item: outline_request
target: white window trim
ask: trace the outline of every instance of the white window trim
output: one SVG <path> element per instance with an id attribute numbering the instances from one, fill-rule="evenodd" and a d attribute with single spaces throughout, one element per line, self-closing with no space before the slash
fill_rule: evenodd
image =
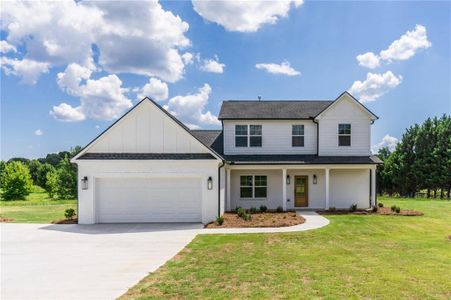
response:
<path id="1" fill-rule="evenodd" d="M 339 123 L 337 126 L 337 133 L 338 131 L 337 139 L 337 143 L 338 147 L 351 147 L 352 145 L 352 124 L 350 123 Z M 341 136 L 349 136 L 350 138 L 350 145 L 340 145 L 339 137 Z M 349 125 L 350 127 L 350 133 L 348 134 L 340 134 L 340 125 Z"/>
<path id="2" fill-rule="evenodd" d="M 304 148 L 305 146 L 305 128 L 304 124 L 292 124 L 292 138 L 295 137 L 304 137 L 304 145 L 302 146 L 294 146 L 293 143 L 293 139 L 291 139 L 291 147 L 294 148 Z M 302 126 L 303 128 L 303 134 L 301 135 L 297 134 L 293 134 L 293 127 L 295 126 Z"/>
<path id="3" fill-rule="evenodd" d="M 234 132 L 235 134 L 235 148 L 262 148 L 263 146 L 263 126 L 260 124 L 235 124 Z M 261 137 L 262 143 L 262 145 L 260 146 L 251 146 L 250 143 L 250 138 L 252 137 Z M 237 135 L 236 132 L 236 126 L 247 126 L 247 135 Z M 237 146 L 236 143 L 236 137 L 247 137 L 247 146 Z M 251 135 L 250 131 L 250 127 L 251 125 L 254 126 L 260 126 L 261 128 L 261 134 L 259 135 Z"/>
<path id="4" fill-rule="evenodd" d="M 258 175 L 240 175 L 240 186 L 239 184 L 240 191 L 239 189 L 240 195 L 240 200 L 249 201 L 249 200 L 253 200 L 264 201 L 268 199 L 268 176 L 266 175 L 260 175 L 256 174 Z M 255 181 L 255 177 L 258 176 L 265 176 L 266 178 L 266 186 L 257 186 L 260 187 L 266 187 L 266 192 L 267 196 L 265 197 L 255 197 L 255 187 L 256 189 Z M 252 189 L 252 197 L 241 197 L 241 188 L 243 187 L 247 187 L 247 188 L 251 187 Z M 252 186 L 242 186 L 241 183 L 241 178 L 242 176 L 247 177 L 247 176 L 251 176 L 252 178 Z"/>
<path id="5" fill-rule="evenodd" d="M 250 139 L 249 138 L 249 133 L 250 135 L 249 128 L 250 130 L 249 125 L 243 124 L 235 124 L 234 132 L 235 134 L 235 148 L 248 148 L 249 146 Z M 245 146 L 237 146 L 236 142 L 236 138 L 238 137 L 246 137 L 247 141 L 247 145 Z M 242 134 L 237 134 L 236 131 L 237 126 L 247 126 L 247 133 L 246 135 Z"/>

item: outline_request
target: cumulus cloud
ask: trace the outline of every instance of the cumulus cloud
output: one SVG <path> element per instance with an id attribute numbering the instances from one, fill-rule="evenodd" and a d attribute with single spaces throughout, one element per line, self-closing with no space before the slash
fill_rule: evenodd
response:
<path id="1" fill-rule="evenodd" d="M 269 73 L 276 74 L 280 74 L 290 76 L 296 76 L 301 74 L 300 72 L 291 67 L 290 63 L 288 61 L 284 60 L 281 64 L 271 63 L 259 63 L 254 66 L 258 69 L 259 69 L 263 70 Z"/>
<path id="2" fill-rule="evenodd" d="M 44 132 L 40 129 L 38 129 L 34 131 L 34 133 L 36 136 L 40 136 L 44 134 Z"/>
<path id="3" fill-rule="evenodd" d="M 222 73 L 224 72 L 225 64 L 219 62 L 219 58 L 216 56 L 212 59 L 207 59 L 203 60 L 203 65 L 201 66 L 201 70 L 208 72 L 215 73 Z"/>
<path id="4" fill-rule="evenodd" d="M 111 73 L 130 73 L 149 76 L 156 76 L 166 81 L 174 82 L 182 78 L 184 70 L 184 62 L 179 51 L 186 47 L 190 46 L 190 41 L 185 35 L 190 25 L 171 12 L 163 9 L 157 0 L 141 1 L 106 2 L 100 1 L 55 1 L 41 2 L 35 1 L 23 2 L 7 1 L 2 4 L 1 16 L 2 20 L 1 30 L 7 32 L 7 43 L 15 47 L 23 45 L 26 50 L 23 58 L 52 66 L 59 66 L 74 63 L 87 67 L 92 68 L 93 59 L 93 44 L 98 49 L 99 57 L 98 62 L 101 68 Z"/>
<path id="5" fill-rule="evenodd" d="M 197 93 L 181 96 L 181 95 L 171 98 L 168 103 L 163 107 L 175 116 L 180 119 L 192 129 L 199 128 L 199 125 L 220 125 L 220 123 L 215 115 L 214 115 L 209 111 L 205 111 L 205 106 L 208 104 L 209 96 L 211 92 L 211 88 L 208 84 L 204 84 L 204 86 L 198 89 Z"/>
<path id="6" fill-rule="evenodd" d="M 379 150 L 386 147 L 392 152 L 394 151 L 399 141 L 396 137 L 391 136 L 387 134 L 386 134 L 380 142 L 372 146 L 372 151 L 374 154 L 378 153 Z"/>
<path id="7" fill-rule="evenodd" d="M 17 52 L 17 51 L 16 47 L 8 43 L 7 41 L 1 40 L 0 43 L 0 53 Z"/>
<path id="8" fill-rule="evenodd" d="M 387 49 L 380 51 L 379 55 L 377 55 L 372 52 L 367 52 L 367 53 L 358 55 L 357 58 L 359 65 L 370 68 L 375 68 L 379 66 L 381 61 L 388 63 L 390 63 L 395 60 L 406 60 L 415 55 L 417 51 L 431 47 L 431 43 L 427 37 L 427 32 L 425 27 L 417 24 L 414 30 L 408 31 L 397 40 L 393 41 L 391 45 Z"/>
<path id="9" fill-rule="evenodd" d="M 383 95 L 397 86 L 402 82 L 402 76 L 398 76 L 394 75 L 390 70 L 382 74 L 368 73 L 365 81 L 355 81 L 349 90 L 350 93 L 359 98 L 361 102 L 368 102 L 373 101 Z"/>
<path id="10" fill-rule="evenodd" d="M 58 73 L 57 78 L 58 86 L 69 94 L 80 98 L 80 106 L 74 107 L 66 103 L 62 103 L 58 106 L 54 106 L 50 114 L 57 119 L 62 121 L 73 122 L 82 121 L 86 119 L 109 120 L 120 117 L 124 111 L 132 106 L 132 101 L 124 95 L 130 90 L 122 87 L 122 82 L 117 75 L 113 74 L 96 79 L 91 79 L 91 70 L 85 67 L 75 64 L 70 64 L 64 72 Z"/>
<path id="11" fill-rule="evenodd" d="M 16 59 L 4 57 L 1 57 L 1 66 L 4 71 L 6 75 L 13 75 L 21 77 L 21 82 L 23 83 L 32 85 L 36 83 L 41 74 L 48 73 L 50 67 L 48 63 L 27 59 Z"/>
<path id="12" fill-rule="evenodd" d="M 280 18 L 287 17 L 289 11 L 292 6 L 299 7 L 303 2 L 302 0 L 262 1 L 214 1 L 192 0 L 193 7 L 196 12 L 206 20 L 212 22 L 219 24 L 229 31 L 248 32 L 256 32 L 265 24 L 275 24 Z"/>
<path id="13" fill-rule="evenodd" d="M 168 98 L 168 93 L 169 93 L 167 84 L 156 78 L 150 78 L 149 82 L 144 85 L 139 91 L 139 93 L 137 97 L 139 99 L 143 99 L 144 97 L 148 97 L 154 100 L 160 101 L 165 100 Z"/>
<path id="14" fill-rule="evenodd" d="M 185 65 L 189 65 L 193 63 L 193 59 L 194 57 L 192 53 L 188 52 L 187 52 L 183 54 L 182 57 L 183 62 Z"/>

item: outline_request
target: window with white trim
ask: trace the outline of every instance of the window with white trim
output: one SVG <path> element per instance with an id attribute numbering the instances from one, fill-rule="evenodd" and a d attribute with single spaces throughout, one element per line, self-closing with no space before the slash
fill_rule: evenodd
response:
<path id="1" fill-rule="evenodd" d="M 262 147 L 262 125 L 235 125 L 235 147 Z"/>
<path id="2" fill-rule="evenodd" d="M 292 147 L 304 147 L 304 125 L 292 125 Z"/>
<path id="3" fill-rule="evenodd" d="M 339 124 L 338 127 L 338 146 L 351 146 L 351 124 Z"/>
<path id="4" fill-rule="evenodd" d="M 251 199 L 258 198 L 267 198 L 267 176 L 258 175 L 254 176 L 250 175 L 240 176 L 240 198 L 247 198 Z"/>

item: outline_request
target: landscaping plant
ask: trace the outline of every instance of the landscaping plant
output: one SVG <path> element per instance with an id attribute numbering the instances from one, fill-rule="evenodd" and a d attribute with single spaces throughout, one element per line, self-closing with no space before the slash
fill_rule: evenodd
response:
<path id="1" fill-rule="evenodd" d="M 73 208 L 70 208 L 66 209 L 64 214 L 67 220 L 68 219 L 72 219 L 76 214 L 75 215 L 75 210 Z"/>
<path id="2" fill-rule="evenodd" d="M 399 214 L 401 210 L 399 206 L 398 205 L 395 209 L 395 212 Z"/>
<path id="3" fill-rule="evenodd" d="M 396 209 L 396 205 L 392 205 L 391 207 L 391 211 L 394 212 Z"/>
<path id="4" fill-rule="evenodd" d="M 351 212 L 355 212 L 357 209 L 357 204 L 352 204 L 350 208 L 350 210 Z"/>
<path id="5" fill-rule="evenodd" d="M 265 205 L 261 205 L 260 207 L 260 211 L 263 213 L 267 211 L 267 207 Z"/>
<path id="6" fill-rule="evenodd" d="M 384 206 L 385 205 L 381 202 L 379 202 L 378 205 L 379 208 L 383 208 Z"/>
<path id="7" fill-rule="evenodd" d="M 283 207 L 282 206 L 278 206 L 276 210 L 278 212 L 283 212 Z"/>
<path id="8" fill-rule="evenodd" d="M 222 216 L 220 216 L 216 218 L 216 223 L 217 221 L 218 225 L 222 225 L 224 222 L 224 217 Z"/>
<path id="9" fill-rule="evenodd" d="M 250 213 L 253 214 L 257 213 L 258 212 L 256 207 L 251 207 L 250 209 Z"/>

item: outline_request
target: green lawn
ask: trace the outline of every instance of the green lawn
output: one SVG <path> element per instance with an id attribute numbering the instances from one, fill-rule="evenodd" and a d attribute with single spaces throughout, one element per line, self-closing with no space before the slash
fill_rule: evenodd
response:
<path id="1" fill-rule="evenodd" d="M 12 218 L 14 223 L 49 223 L 55 220 L 64 219 L 64 213 L 65 209 L 70 208 L 76 209 L 77 205 L 76 200 L 64 200 L 50 199 L 43 189 L 34 186 L 34 191 L 24 200 L 0 201 L 0 216 L 3 218 Z"/>
<path id="2" fill-rule="evenodd" d="M 331 221 L 330 225 L 318 230 L 296 233 L 272 234 L 210 235 L 199 235 L 178 255 L 154 273 L 148 276 L 122 296 L 123 299 L 146 299 L 161 298 L 192 299 L 196 298 L 235 299 L 243 298 L 262 299 L 285 298 L 302 299 L 451 299 L 451 240 L 447 238 L 451 233 L 451 202 L 434 200 L 401 200 L 378 198 L 387 206 L 395 205 L 422 211 L 425 216 L 417 217 L 365 215 L 343 215 L 327 216 Z"/>

